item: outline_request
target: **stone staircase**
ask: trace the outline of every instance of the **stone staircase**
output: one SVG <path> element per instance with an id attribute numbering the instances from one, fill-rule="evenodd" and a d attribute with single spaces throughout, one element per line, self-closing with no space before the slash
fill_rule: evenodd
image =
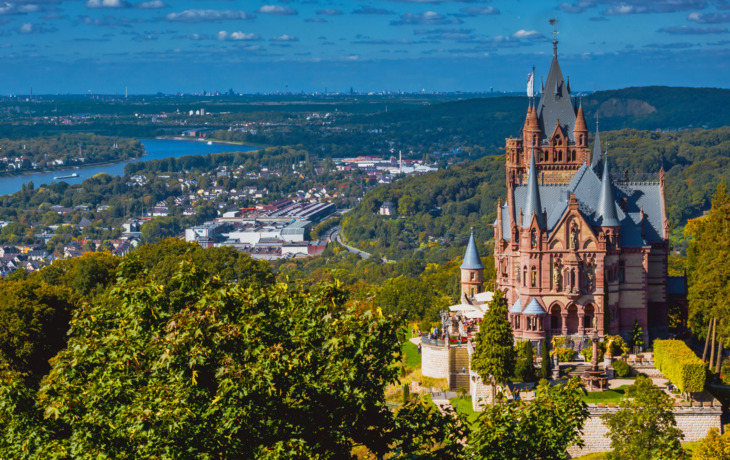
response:
<path id="1" fill-rule="evenodd" d="M 590 364 L 581 364 L 573 365 L 572 363 L 566 366 L 574 368 L 568 373 L 568 377 L 570 378 L 575 377 L 580 377 L 585 371 L 590 369 Z"/>
<path id="2" fill-rule="evenodd" d="M 451 371 L 449 377 L 449 388 L 452 390 L 456 390 L 459 388 L 464 388 L 467 392 L 470 391 L 469 364 L 469 355 L 466 346 L 463 346 L 451 348 L 449 368 Z"/>

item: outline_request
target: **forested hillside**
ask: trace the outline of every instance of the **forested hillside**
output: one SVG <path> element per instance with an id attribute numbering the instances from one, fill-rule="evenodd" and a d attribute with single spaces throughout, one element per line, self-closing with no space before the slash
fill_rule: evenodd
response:
<path id="1" fill-rule="evenodd" d="M 342 223 L 344 233 L 352 244 L 376 255 L 396 260 L 413 257 L 440 263 L 458 255 L 466 243 L 469 228 L 473 226 L 478 240 L 485 243 L 492 238 L 492 224 L 496 217 L 497 200 L 506 196 L 503 156 L 483 158 L 425 176 L 405 178 L 392 184 L 374 189 L 350 212 L 344 216 Z M 719 181 L 730 182 L 730 127 L 709 130 L 690 130 L 666 133 L 626 130 L 602 133 L 603 148 L 609 150 L 609 157 L 617 179 L 626 176 L 631 180 L 659 181 L 659 170 L 663 167 L 667 173 L 666 178 L 667 213 L 674 232 L 674 243 L 682 250 L 681 231 L 688 218 L 696 217 L 709 208 L 711 198 Z M 398 218 L 377 215 L 379 207 L 385 200 L 397 204 Z"/>

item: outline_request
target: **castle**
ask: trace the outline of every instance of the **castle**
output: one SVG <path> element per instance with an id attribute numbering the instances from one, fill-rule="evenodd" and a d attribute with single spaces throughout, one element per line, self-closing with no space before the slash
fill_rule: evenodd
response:
<path id="1" fill-rule="evenodd" d="M 582 106 L 571 100 L 569 82 L 564 79 L 558 60 L 557 43 L 554 39 L 552 61 L 537 107 L 531 98 L 520 137 L 506 139 L 506 171 L 507 197 L 503 204 L 500 199 L 494 231 L 495 288 L 503 290 L 509 305 L 509 318 L 516 338 L 537 342 L 555 336 L 582 338 L 590 335 L 625 334 L 638 322 L 646 335 L 653 337 L 666 335 L 668 288 L 668 277 L 668 225 L 664 192 L 664 170 L 659 171 L 657 182 L 631 182 L 612 176 L 609 156 L 603 153 L 597 127 L 592 150 L 588 144 L 588 130 Z M 472 235 L 461 267 L 462 305 L 451 308 L 476 315 L 486 307 L 481 300 L 483 270 Z"/>

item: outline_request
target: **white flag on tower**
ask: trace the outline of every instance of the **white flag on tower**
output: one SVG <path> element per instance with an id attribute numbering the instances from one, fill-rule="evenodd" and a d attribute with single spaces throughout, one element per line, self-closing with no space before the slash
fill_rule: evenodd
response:
<path id="1" fill-rule="evenodd" d="M 533 98 L 535 96 L 534 85 L 534 71 L 528 74 L 527 85 L 527 95 L 529 98 Z"/>

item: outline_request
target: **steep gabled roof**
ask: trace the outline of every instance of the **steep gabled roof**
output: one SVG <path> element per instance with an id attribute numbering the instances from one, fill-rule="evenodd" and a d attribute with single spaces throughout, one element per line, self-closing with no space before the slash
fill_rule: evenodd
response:
<path id="1" fill-rule="evenodd" d="M 553 127 L 559 119 L 564 131 L 568 135 L 570 140 L 574 141 L 573 132 L 576 120 L 576 115 L 570 100 L 570 91 L 564 79 L 558 62 L 557 53 L 557 46 L 555 44 L 553 58 L 551 64 L 541 97 L 537 108 L 537 112 L 544 138 L 547 135 L 548 129 Z"/>
<path id="2" fill-rule="evenodd" d="M 608 157 L 606 154 L 604 162 L 603 174 L 600 194 L 598 203 L 597 214 L 601 219 L 601 226 L 606 227 L 620 226 L 620 224 L 617 213 L 617 208 L 610 177 L 610 173 L 608 165 Z"/>
<path id="3" fill-rule="evenodd" d="M 532 221 L 533 212 L 536 216 L 539 227 L 544 227 L 543 216 L 543 209 L 541 204 L 538 186 L 538 181 L 534 156 L 534 147 L 533 147 L 530 158 L 530 164 L 528 174 L 527 195 L 525 198 L 525 202 L 523 212 L 523 222 L 521 223 L 523 228 L 529 227 Z"/>
<path id="4" fill-rule="evenodd" d="M 473 232 L 472 230 L 467 248 L 465 254 L 463 262 L 460 267 L 462 269 L 468 269 L 472 270 L 485 269 L 481 261 L 477 250 Z"/>
<path id="5" fill-rule="evenodd" d="M 602 154 L 601 149 L 599 133 L 598 124 L 598 120 L 596 120 L 596 131 L 594 144 L 592 156 L 591 167 L 595 169 L 600 163 L 600 159 Z"/>

